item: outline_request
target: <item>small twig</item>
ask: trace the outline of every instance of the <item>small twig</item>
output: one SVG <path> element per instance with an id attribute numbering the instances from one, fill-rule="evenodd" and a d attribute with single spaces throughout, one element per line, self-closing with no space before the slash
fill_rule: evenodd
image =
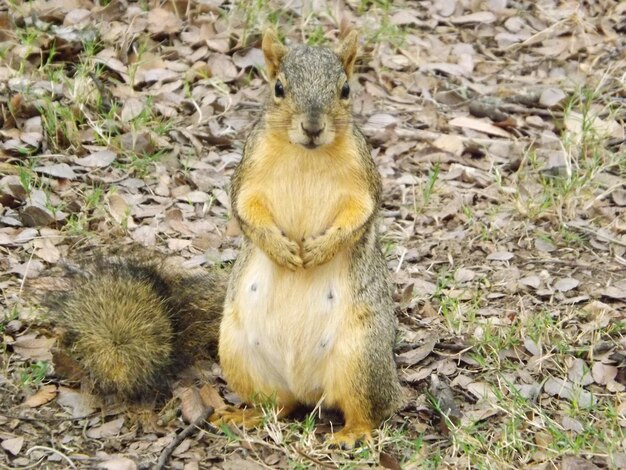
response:
<path id="1" fill-rule="evenodd" d="M 585 211 L 589 210 L 594 203 L 603 199 L 608 196 L 617 189 L 621 187 L 624 184 L 620 182 L 610 187 L 587 204 L 584 208 Z"/>
<path id="2" fill-rule="evenodd" d="M 96 414 L 95 412 L 88 415 L 82 416 L 77 418 L 69 417 L 62 417 L 58 418 L 48 417 L 43 417 L 31 418 L 25 417 L 15 416 L 8 414 L 4 413 L 1 415 L 10 419 L 14 419 L 27 422 L 31 422 L 37 425 L 41 425 L 41 422 L 47 422 L 51 423 L 56 422 L 69 422 L 80 421 L 91 417 Z"/>
<path id="3" fill-rule="evenodd" d="M 394 129 L 394 133 L 401 139 L 413 139 L 425 141 L 430 143 L 445 134 L 419 129 L 397 128 Z M 464 143 L 471 143 L 477 145 L 490 145 L 499 142 L 511 142 L 512 139 L 499 139 L 467 137 L 460 135 L 454 135 L 457 137 Z M 364 127 L 363 131 L 376 133 L 379 129 L 371 127 Z"/>
<path id="4" fill-rule="evenodd" d="M 173 452 L 182 442 L 182 441 L 195 432 L 206 419 L 213 413 L 214 409 L 211 407 L 207 407 L 199 417 L 191 423 L 177 435 L 175 437 L 173 441 L 162 451 L 155 467 L 155 470 L 163 470 L 166 466 Z"/>
<path id="5" fill-rule="evenodd" d="M 396 267 L 395 273 L 397 273 L 399 272 L 404 261 L 405 255 L 406 255 L 408 250 L 405 248 L 404 248 L 399 261 L 398 264 L 397 269 Z"/>
<path id="6" fill-rule="evenodd" d="M 26 470 L 34 468 L 37 468 L 42 462 L 44 458 L 45 457 L 41 457 L 40 459 L 33 463 L 26 466 L 18 467 L 12 467 L 13 469 L 18 470 Z"/>
<path id="7" fill-rule="evenodd" d="M 66 461 L 67 461 L 70 466 L 75 469 L 76 467 L 70 458 L 58 450 L 53 448 L 44 446 L 37 445 L 30 448 L 26 451 L 26 455 L 28 455 L 34 450 L 44 450 L 49 451 L 58 455 Z"/>
<path id="8" fill-rule="evenodd" d="M 596 236 L 597 238 L 606 240 L 608 242 L 616 244 L 622 246 L 626 246 L 626 242 L 624 242 L 608 235 L 601 234 L 597 231 L 589 227 L 580 226 L 576 226 L 565 224 L 563 225 L 568 229 L 578 230 Z"/>
<path id="9" fill-rule="evenodd" d="M 297 454 L 304 458 L 309 460 L 315 464 L 319 467 L 324 468 L 336 468 L 336 466 L 325 463 L 317 459 L 294 446 L 293 448 Z"/>
<path id="10" fill-rule="evenodd" d="M 495 106 L 500 110 L 504 112 L 510 113 L 531 114 L 538 115 L 543 117 L 547 117 L 554 118 L 554 117 L 561 118 L 564 116 L 564 113 L 560 111 L 546 109 L 529 106 L 523 106 L 515 104 L 509 103 L 502 103 Z"/>
<path id="11" fill-rule="evenodd" d="M 24 274 L 20 284 L 19 291 L 19 295 L 21 296 L 24 286 L 26 280 L 29 267 L 34 256 L 34 249 L 31 253 L 27 263 L 26 269 L 24 272 Z"/>

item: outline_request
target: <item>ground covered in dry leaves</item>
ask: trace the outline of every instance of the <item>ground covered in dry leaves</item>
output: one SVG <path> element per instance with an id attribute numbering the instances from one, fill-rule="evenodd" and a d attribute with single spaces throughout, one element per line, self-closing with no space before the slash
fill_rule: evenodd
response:
<path id="1" fill-rule="evenodd" d="M 141 1 L 55 0 L 5 3 L 0 14 L 0 340 L 0 468 L 150 468 L 182 429 L 208 405 L 232 400 L 215 363 L 199 363 L 184 374 L 169 403 L 141 407 L 98 402 L 70 381 L 58 379 L 52 359 L 55 339 L 54 315 L 41 308 L 29 293 L 44 293 L 60 263 L 88 251 L 136 244 L 155 247 L 192 267 L 229 263 L 235 258 L 239 241 L 228 224 L 228 181 L 265 92 L 259 34 L 265 24 L 277 24 L 289 41 L 331 44 L 349 26 L 361 30 L 362 55 L 354 84 L 357 119 L 372 144 L 385 189 L 382 227 L 384 248 L 397 285 L 397 310 L 400 321 L 397 362 L 408 402 L 380 431 L 374 445 L 349 453 L 327 448 L 321 440 L 329 421 L 315 415 L 278 423 L 271 414 L 259 432 L 202 428 L 179 442 L 170 460 L 171 468 L 285 468 L 379 466 L 390 468 L 492 468 L 585 469 L 626 467 L 626 340 L 624 336 L 626 293 L 626 145 L 624 140 L 626 3 L 615 1 L 426 0 L 422 1 L 349 0 L 334 2 Z"/>

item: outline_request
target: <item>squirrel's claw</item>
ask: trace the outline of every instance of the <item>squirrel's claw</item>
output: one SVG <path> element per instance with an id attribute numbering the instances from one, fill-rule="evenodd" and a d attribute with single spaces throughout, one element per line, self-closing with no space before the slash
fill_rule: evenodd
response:
<path id="1" fill-rule="evenodd" d="M 293 271 L 299 268 L 303 267 L 303 261 L 299 253 L 300 249 L 298 244 L 292 241 L 285 237 L 282 237 L 282 241 L 284 245 L 284 249 L 279 252 L 278 259 L 278 263 L 287 268 Z"/>
<path id="2" fill-rule="evenodd" d="M 333 258 L 336 253 L 336 243 L 334 243 L 334 238 L 330 232 L 315 238 L 310 238 L 304 241 L 303 246 L 303 254 L 302 258 L 304 269 L 323 264 Z"/>
<path id="3" fill-rule="evenodd" d="M 341 431 L 332 434 L 327 441 L 331 447 L 340 448 L 344 450 L 351 450 L 362 443 L 366 443 L 367 445 L 371 445 L 373 438 L 369 429 L 356 429 L 348 427 L 344 427 Z"/>
<path id="4" fill-rule="evenodd" d="M 291 240 L 277 230 L 277 233 L 273 233 L 269 243 L 266 244 L 266 252 L 271 259 L 277 264 L 293 271 L 303 266 L 303 261 L 300 255 L 300 246 L 295 242 Z"/>

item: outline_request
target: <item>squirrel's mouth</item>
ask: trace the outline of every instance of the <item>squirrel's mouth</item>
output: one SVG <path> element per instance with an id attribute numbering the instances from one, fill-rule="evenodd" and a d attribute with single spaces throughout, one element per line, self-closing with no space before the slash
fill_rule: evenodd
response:
<path id="1" fill-rule="evenodd" d="M 303 144 L 302 144 L 305 148 L 310 149 L 314 149 L 320 146 L 312 140 L 307 143 Z"/>

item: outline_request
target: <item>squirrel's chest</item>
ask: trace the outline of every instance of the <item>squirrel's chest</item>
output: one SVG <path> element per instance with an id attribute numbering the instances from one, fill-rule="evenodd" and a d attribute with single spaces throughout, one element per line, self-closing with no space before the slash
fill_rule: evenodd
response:
<path id="1" fill-rule="evenodd" d="M 304 401 L 323 386 L 328 366 L 332 363 L 333 351 L 340 337 L 351 303 L 346 259 L 341 254 L 326 264 L 310 270 L 300 270 L 293 272 L 277 267 L 259 249 L 253 248 L 253 252 L 247 265 L 239 280 L 235 293 L 234 306 L 241 320 L 240 324 L 242 345 L 249 362 L 261 379 L 278 388 L 284 387 Z"/>
<path id="2" fill-rule="evenodd" d="M 360 190 L 356 179 L 346 175 L 345 169 L 331 165 L 327 157 L 319 156 L 318 160 L 311 156 L 295 156 L 282 160 L 280 164 L 262 165 L 256 171 L 252 171 L 247 180 L 245 191 L 261 194 L 271 213 L 275 223 L 289 238 L 296 240 L 319 235 L 332 223 L 345 199 L 356 194 Z"/>

